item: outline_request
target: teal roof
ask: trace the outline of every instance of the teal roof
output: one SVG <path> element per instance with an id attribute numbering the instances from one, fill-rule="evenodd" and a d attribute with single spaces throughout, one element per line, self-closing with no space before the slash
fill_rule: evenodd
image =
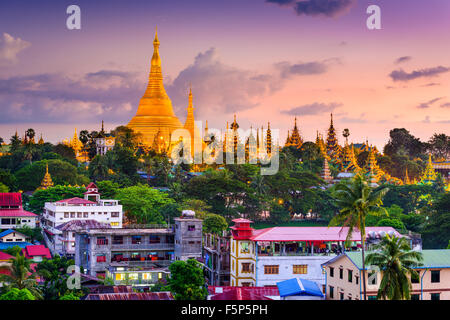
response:
<path id="1" fill-rule="evenodd" d="M 426 268 L 450 268 L 450 249 L 435 249 L 431 250 L 425 250 L 419 251 L 422 253 L 423 257 L 422 265 L 417 268 L 421 268 L 419 269 Z M 358 269 L 362 270 L 362 257 L 361 252 L 345 252 L 345 254 L 355 265 Z M 366 256 L 371 252 L 365 252 Z"/>

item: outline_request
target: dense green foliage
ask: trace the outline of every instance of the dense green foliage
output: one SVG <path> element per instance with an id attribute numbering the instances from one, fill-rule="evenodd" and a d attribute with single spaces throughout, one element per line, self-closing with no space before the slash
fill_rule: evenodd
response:
<path id="1" fill-rule="evenodd" d="M 12 288 L 12 289 L 5 293 L 1 295 L 0 296 L 0 300 L 36 300 L 36 299 L 31 292 L 27 289 L 26 288 L 22 289 Z"/>
<path id="2" fill-rule="evenodd" d="M 198 262 L 192 258 L 186 261 L 174 261 L 169 267 L 170 273 L 170 277 L 168 280 L 168 284 L 167 289 L 172 292 L 176 300 L 204 300 L 207 295 L 207 290 L 205 284 L 205 280 L 202 269 Z"/>

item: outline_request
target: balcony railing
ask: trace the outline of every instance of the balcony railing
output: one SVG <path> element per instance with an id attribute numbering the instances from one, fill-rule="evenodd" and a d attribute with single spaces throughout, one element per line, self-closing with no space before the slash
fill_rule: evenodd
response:
<path id="1" fill-rule="evenodd" d="M 112 244 L 111 246 L 111 250 L 174 250 L 174 244 L 172 243 L 147 243 L 135 244 L 129 243 L 127 244 Z"/>
<path id="2" fill-rule="evenodd" d="M 137 267 L 155 267 L 160 266 L 165 267 L 170 265 L 172 261 L 173 260 L 154 260 L 134 261 L 118 261 L 112 260 L 110 265 L 116 266 Z"/>

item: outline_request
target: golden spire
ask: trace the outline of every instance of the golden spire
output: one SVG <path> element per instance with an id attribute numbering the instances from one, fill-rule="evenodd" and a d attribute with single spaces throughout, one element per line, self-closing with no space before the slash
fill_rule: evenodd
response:
<path id="1" fill-rule="evenodd" d="M 153 44 L 154 50 L 151 60 L 151 64 L 147 87 L 145 92 L 139 103 L 138 109 L 135 115 L 127 125 L 135 131 L 142 134 L 144 144 L 151 146 L 157 134 L 164 137 L 165 141 L 171 141 L 170 136 L 173 131 L 184 127 L 175 115 L 173 110 L 172 103 L 165 90 L 163 83 L 163 78 L 161 66 L 161 59 L 159 53 L 159 47 L 160 43 L 158 37 L 156 28 Z"/>
<path id="2" fill-rule="evenodd" d="M 430 153 L 429 156 L 428 162 L 423 175 L 421 179 L 421 183 L 424 184 L 430 184 L 436 180 L 437 176 L 437 174 L 433 166 L 431 155 Z"/>
<path id="3" fill-rule="evenodd" d="M 46 172 L 42 181 L 41 182 L 41 186 L 37 189 L 46 189 L 53 186 L 54 185 L 52 181 L 51 177 L 48 170 L 48 161 L 46 164 Z"/>
<path id="4" fill-rule="evenodd" d="M 406 185 L 410 185 L 411 183 L 408 173 L 408 169 L 406 167 L 405 174 L 405 179 L 404 184 Z"/>

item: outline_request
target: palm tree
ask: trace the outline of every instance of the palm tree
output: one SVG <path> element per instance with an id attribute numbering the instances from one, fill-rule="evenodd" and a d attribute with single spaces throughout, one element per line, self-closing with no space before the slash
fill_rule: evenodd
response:
<path id="1" fill-rule="evenodd" d="M 30 260 L 27 259 L 19 254 L 10 260 L 11 264 L 5 268 L 10 271 L 10 275 L 4 274 L 0 275 L 0 282 L 6 283 L 9 288 L 16 288 L 20 290 L 27 288 L 37 299 L 42 299 L 41 293 L 37 286 L 34 272 L 31 271 L 30 264 Z"/>
<path id="2" fill-rule="evenodd" d="M 419 266 L 423 260 L 422 252 L 412 251 L 406 239 L 387 235 L 373 248 L 381 250 L 368 254 L 365 264 L 377 266 L 382 272 L 382 278 L 378 292 L 377 298 L 393 300 L 410 300 L 411 283 L 410 277 L 420 277 L 419 274 L 412 268 Z"/>
<path id="3" fill-rule="evenodd" d="M 360 231 L 361 236 L 362 252 L 363 270 L 365 270 L 365 240 L 366 236 L 365 227 L 365 221 L 368 214 L 387 214 L 386 209 L 382 208 L 382 199 L 389 189 L 385 188 L 375 191 L 369 186 L 363 175 L 357 174 L 349 184 L 343 183 L 337 184 L 333 195 L 337 205 L 340 210 L 338 214 L 330 220 L 330 226 L 341 225 L 343 228 L 348 226 L 348 231 L 346 239 L 347 243 L 351 238 L 355 228 Z M 364 300 L 366 300 L 366 289 L 365 274 L 363 271 L 363 284 Z"/>
<path id="4" fill-rule="evenodd" d="M 264 176 L 258 174 L 253 177 L 253 181 L 251 182 L 251 186 L 255 189 L 256 193 L 261 196 L 264 195 L 266 195 L 268 188 L 265 182 Z"/>

